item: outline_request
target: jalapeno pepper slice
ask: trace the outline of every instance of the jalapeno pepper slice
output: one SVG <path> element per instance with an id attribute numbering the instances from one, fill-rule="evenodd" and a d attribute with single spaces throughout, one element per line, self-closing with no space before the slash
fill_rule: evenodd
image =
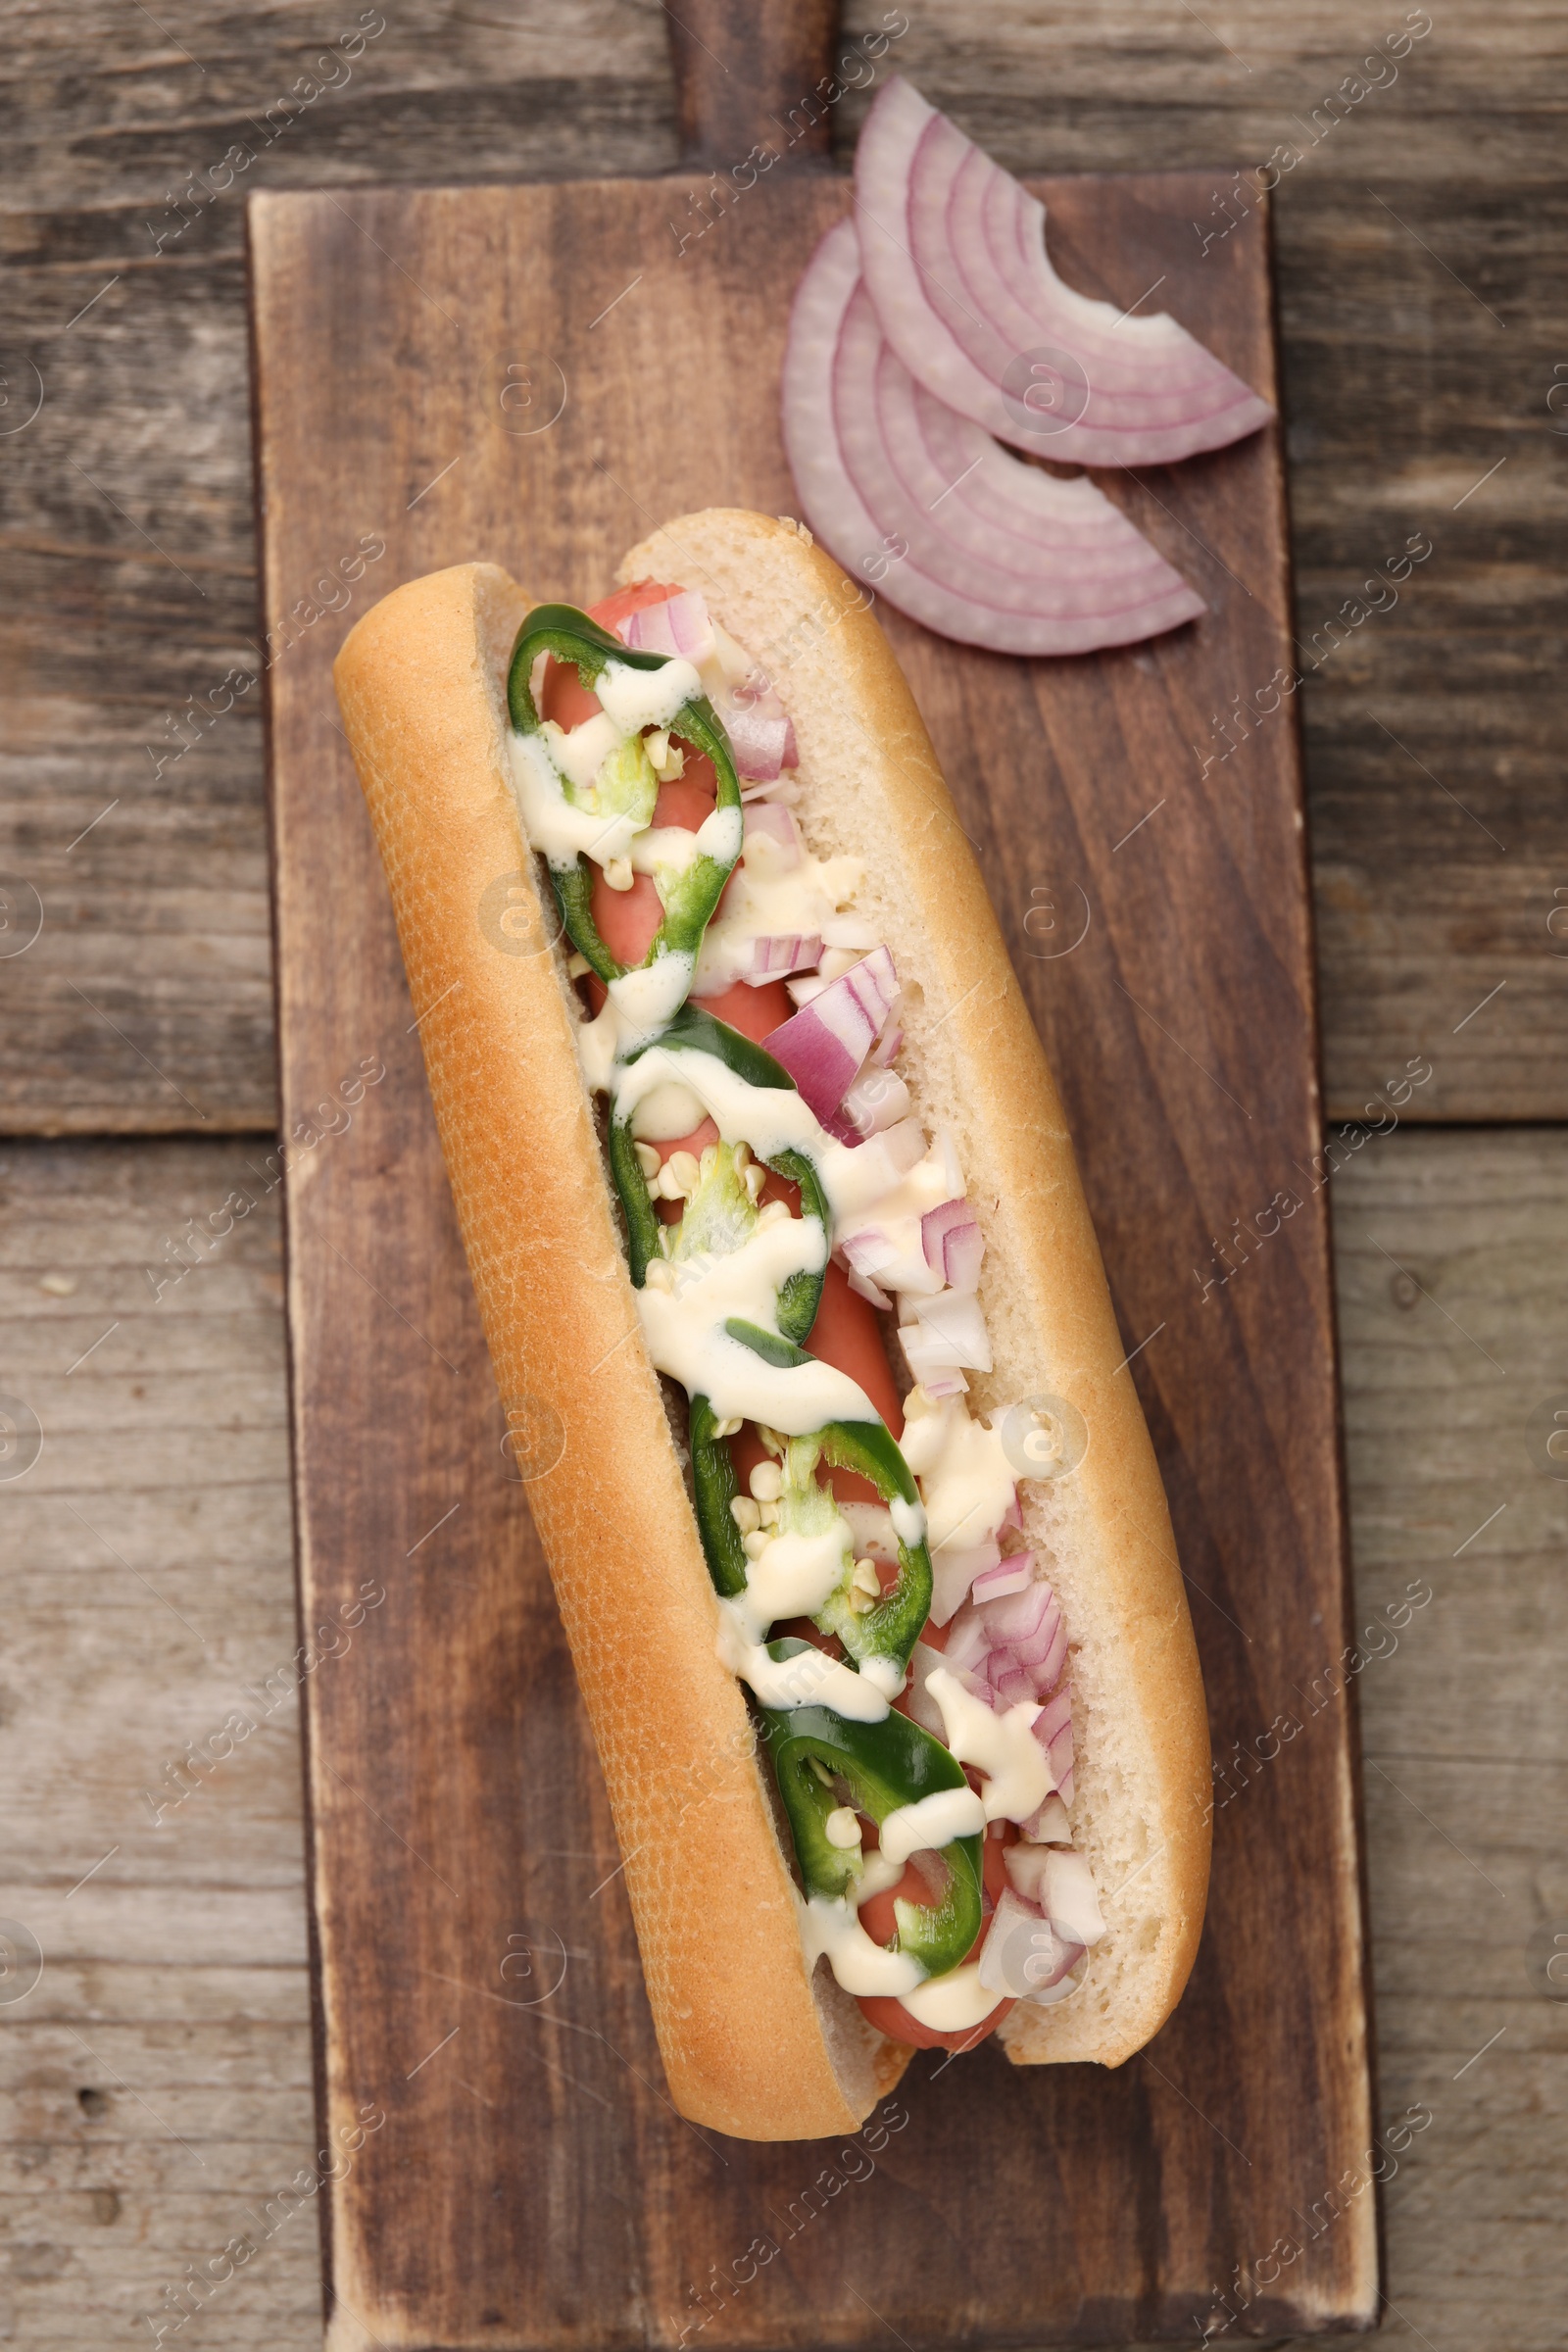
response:
<path id="1" fill-rule="evenodd" d="M 574 667 L 583 686 L 592 691 L 609 661 L 648 672 L 664 666 L 668 657 L 630 648 L 579 610 L 562 603 L 536 607 L 525 618 L 514 645 L 508 673 L 508 706 L 513 728 L 520 735 L 538 734 L 543 726 L 529 687 L 533 663 L 542 651 Z M 695 955 L 735 862 L 701 854 L 668 883 L 663 899 L 664 914 L 643 959 L 644 968 L 670 952 Z M 632 968 L 619 962 L 606 946 L 592 914 L 593 872 L 588 858 L 580 855 L 571 866 L 549 868 L 564 928 L 597 976 L 608 984 Z M 669 731 L 711 761 L 717 784 L 717 808 L 740 809 L 741 790 L 725 729 L 706 697 L 700 695 L 682 705 L 669 723 Z"/>
<path id="2" fill-rule="evenodd" d="M 911 1544 L 899 1537 L 899 1576 L 889 1592 L 863 1616 L 851 1609 L 847 1593 L 833 1595 L 812 1620 L 824 1631 L 837 1636 L 852 1658 L 888 1657 L 905 1668 L 929 1615 L 934 1581 L 926 1542 Z M 899 1501 L 919 1507 L 918 1490 L 896 1442 L 881 1421 L 829 1422 L 814 1434 L 830 1466 L 852 1470 L 868 1479 L 885 1502 Z M 778 1369 L 792 1369 L 816 1360 L 791 1342 L 736 1317 L 725 1323 L 726 1334 Z"/>
<path id="3" fill-rule="evenodd" d="M 699 1395 L 690 1399 L 689 1436 L 692 1459 L 695 1513 L 711 1581 L 721 1597 L 735 1597 L 747 1589 L 748 1564 L 739 1528 L 730 1506 L 741 1493 L 728 1443 L 713 1436 L 716 1417 L 708 1398 Z"/>
<path id="4" fill-rule="evenodd" d="M 895 1711 L 878 1724 L 852 1722 L 823 1706 L 810 1704 L 795 1710 L 760 1710 L 808 1891 L 832 1897 L 846 1894 L 864 1870 L 859 1850 L 835 1847 L 826 1836 L 826 1819 L 842 1800 L 813 1768 L 814 1761 L 847 1789 L 849 1804 L 881 1826 L 896 1809 L 942 1790 L 967 1788 L 964 1772 L 947 1748 L 912 1721 Z M 896 1901 L 897 1948 L 912 1955 L 934 1977 L 963 1962 L 982 1927 L 982 1838 L 971 1834 L 940 1849 L 950 1877 L 940 1904 L 932 1906 Z M 768 1644 L 770 1655 L 780 1662 L 809 1647 L 794 1639 Z"/>
<path id="5" fill-rule="evenodd" d="M 797 1091 L 792 1077 L 758 1044 L 688 1002 L 662 1030 L 633 1049 L 625 1057 L 628 1067 L 654 1047 L 709 1054 L 752 1086 L 772 1091 Z M 661 1226 L 639 1167 L 629 1121 L 612 1121 L 610 1140 L 611 1167 L 627 1220 L 633 1286 L 643 1286 L 649 1259 L 662 1253 Z M 816 1318 L 825 1274 L 815 1273 L 803 1270 L 789 1277 L 778 1294 L 776 1316 L 780 1330 L 792 1341 L 805 1342 Z M 763 1165 L 799 1187 L 803 1216 L 817 1222 L 825 1236 L 829 1229 L 828 1203 L 817 1171 L 806 1153 L 789 1149 L 763 1160 Z"/>

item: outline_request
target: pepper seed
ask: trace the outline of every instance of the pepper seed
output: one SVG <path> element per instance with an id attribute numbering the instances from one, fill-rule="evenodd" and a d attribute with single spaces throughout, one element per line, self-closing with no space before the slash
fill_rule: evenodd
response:
<path id="1" fill-rule="evenodd" d="M 749 1480 L 750 1491 L 760 1503 L 776 1503 L 782 1494 L 783 1482 L 782 1472 L 777 1462 L 769 1460 L 758 1464 L 751 1472 Z"/>
<path id="2" fill-rule="evenodd" d="M 760 1524 L 759 1505 L 751 1497 L 736 1495 L 731 1501 L 729 1506 L 731 1515 L 736 1525 L 743 1535 L 757 1532 Z"/>

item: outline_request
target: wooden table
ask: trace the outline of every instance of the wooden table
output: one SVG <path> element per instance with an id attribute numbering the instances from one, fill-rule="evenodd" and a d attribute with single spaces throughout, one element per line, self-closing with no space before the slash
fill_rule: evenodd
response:
<path id="1" fill-rule="evenodd" d="M 37 1408 L 44 1451 L 0 1496 L 11 1600 L 0 1756 L 11 1803 L 0 1909 L 43 1948 L 37 1985 L 0 2008 L 7 2115 L 0 2341 L 68 2348 L 173 2328 L 183 2276 L 246 2233 L 258 2247 L 172 2342 L 310 2347 L 319 2325 L 310 2202 L 278 2194 L 313 2152 L 277 1223 L 266 1159 L 273 1092 L 258 695 L 231 696 L 255 637 L 239 194 L 263 184 L 661 172 L 675 160 L 662 14 L 634 2 L 235 16 L 202 0 L 149 14 L 92 1 L 10 26 L 16 126 L 4 161 L 9 297 L 0 341 L 8 919 L 41 934 L 0 966 L 4 1102 L 1 1388 Z M 1299 150 L 1276 196 L 1310 794 L 1331 1118 L 1354 1119 L 1370 1087 L 1424 1053 L 1435 1069 L 1399 1131 L 1348 1153 L 1334 1189 L 1359 1622 L 1386 1626 L 1410 1587 L 1431 1593 L 1356 1681 L 1365 1750 L 1382 2116 L 1431 2112 L 1387 2187 L 1389 2329 L 1437 2346 L 1542 2352 L 1566 2340 L 1561 2205 L 1568 2006 L 1545 1996 L 1551 1923 L 1568 1935 L 1568 1788 L 1559 1560 L 1568 1489 L 1541 1471 L 1539 1412 L 1568 1398 L 1567 871 L 1557 768 L 1568 330 L 1559 257 L 1563 31 L 1544 13 L 1462 0 L 1396 62 L 1373 47 L 1406 21 L 1322 7 L 1071 11 L 1033 0 L 1007 13 L 916 6 L 896 53 L 920 88 L 1018 170 L 1223 163 L 1199 235 L 1222 232 L 1236 165 Z M 242 1185 L 259 1204 L 199 1269 L 173 1280 L 178 1236 Z M 1377 573 L 1417 532 L 1433 547 L 1391 607 Z M 336 83 L 291 116 L 282 99 L 304 74 Z M 338 1151 L 376 1151 L 372 1097 Z"/>

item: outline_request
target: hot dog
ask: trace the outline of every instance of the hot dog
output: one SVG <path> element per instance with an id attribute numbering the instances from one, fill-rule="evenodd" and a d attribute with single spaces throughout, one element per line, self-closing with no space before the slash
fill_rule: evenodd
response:
<path id="1" fill-rule="evenodd" d="M 390 884 L 453 1191 L 503 1397 L 552 1415 L 564 1447 L 528 1484 L 612 1799 L 670 2095 L 691 2121 L 754 2139 L 822 2136 L 857 2125 L 920 2045 L 966 2049 L 994 2034 L 1013 2063 L 1129 2057 L 1170 2014 L 1195 1956 L 1206 1889 L 1208 1755 L 1201 1687 L 1168 1515 L 1053 1083 L 917 711 L 865 600 L 793 523 L 724 510 L 682 518 L 628 555 L 619 591 L 590 607 L 533 606 L 497 566 L 468 564 L 400 587 L 356 625 L 335 665 L 339 698 Z"/>

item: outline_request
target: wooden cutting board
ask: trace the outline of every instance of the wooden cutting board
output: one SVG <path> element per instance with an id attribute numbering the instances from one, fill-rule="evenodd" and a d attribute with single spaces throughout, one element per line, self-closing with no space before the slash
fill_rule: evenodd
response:
<path id="1" fill-rule="evenodd" d="M 956 648 L 883 612 L 944 762 L 1067 1102 L 1128 1349 L 1169 1489 L 1222 1769 L 1208 1925 L 1188 1995 L 1152 2048 L 1121 2069 L 1011 2069 L 994 2043 L 961 2063 L 921 2053 L 876 2123 L 851 2142 L 756 2147 L 683 2124 L 665 2097 L 606 1801 L 525 1500 L 552 1435 L 529 1400 L 497 1398 L 461 1250 L 386 894 L 332 696 L 328 666 L 349 622 L 399 581 L 472 557 L 504 563 L 540 598 L 604 594 L 621 552 L 655 523 L 707 504 L 795 510 L 775 415 L 787 301 L 814 241 L 850 203 L 843 178 L 782 166 L 719 211 L 709 179 L 259 196 L 250 205 L 259 496 L 264 555 L 295 1452 L 313 1903 L 329 2343 L 436 2347 L 1001 2345 L 1367 2327 L 1378 2309 L 1372 2121 L 1331 1278 L 1295 704 L 1268 681 L 1293 674 L 1285 508 L 1278 435 L 1106 488 L 1209 601 L 1206 619 L 1148 647 L 1034 664 Z M 1067 281 L 1125 306 L 1149 289 L 1256 388 L 1276 390 L 1262 212 L 1202 255 L 1190 223 L 1211 218 L 1207 173 L 1038 181 Z"/>

